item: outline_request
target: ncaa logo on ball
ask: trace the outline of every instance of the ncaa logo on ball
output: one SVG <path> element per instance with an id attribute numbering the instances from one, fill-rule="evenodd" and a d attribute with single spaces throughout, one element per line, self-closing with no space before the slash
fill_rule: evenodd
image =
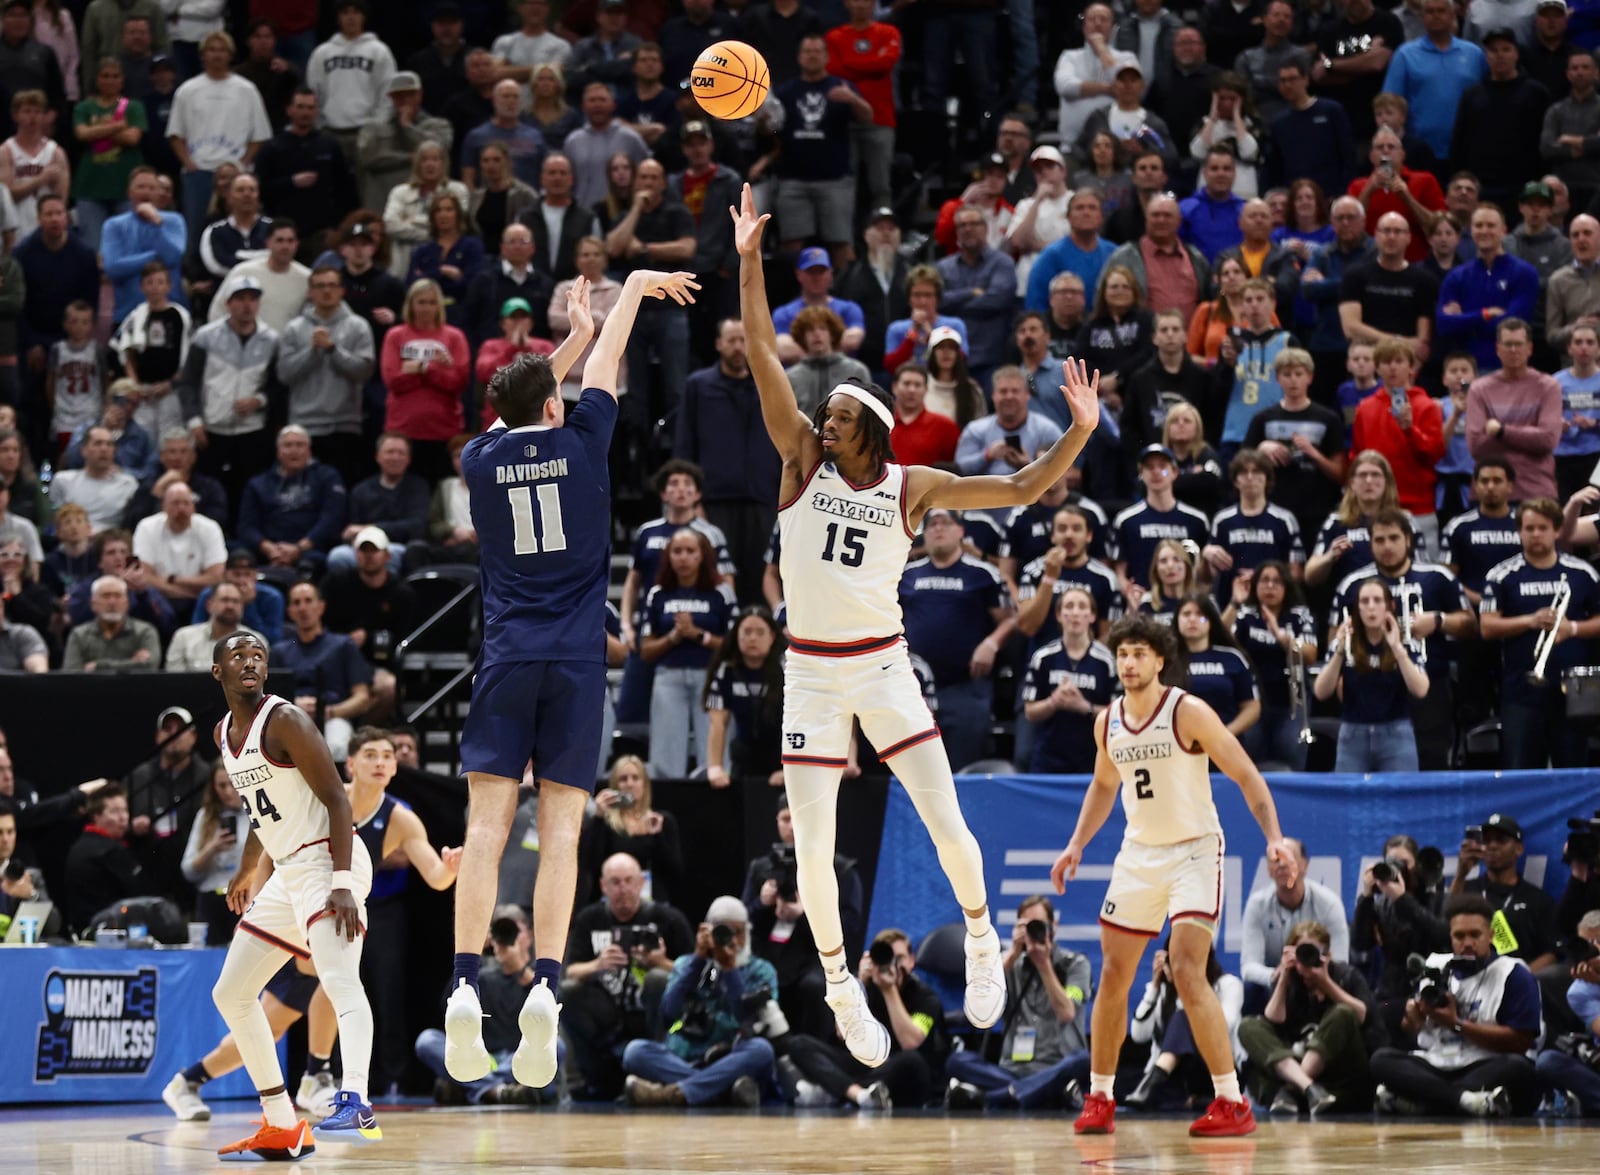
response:
<path id="1" fill-rule="evenodd" d="M 691 84 L 697 88 L 709 88 L 714 87 L 718 84 L 715 78 L 703 75 L 694 75 L 691 79 Z"/>

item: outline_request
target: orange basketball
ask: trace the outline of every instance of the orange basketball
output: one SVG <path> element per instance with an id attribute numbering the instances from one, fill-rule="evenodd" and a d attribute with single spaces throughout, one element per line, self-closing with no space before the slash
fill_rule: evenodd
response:
<path id="1" fill-rule="evenodd" d="M 700 54 L 691 72 L 690 86 L 695 99 L 705 112 L 715 118 L 729 120 L 744 118 L 756 112 L 768 96 L 770 77 L 767 64 L 759 52 L 744 42 L 728 40 L 712 44 Z"/>

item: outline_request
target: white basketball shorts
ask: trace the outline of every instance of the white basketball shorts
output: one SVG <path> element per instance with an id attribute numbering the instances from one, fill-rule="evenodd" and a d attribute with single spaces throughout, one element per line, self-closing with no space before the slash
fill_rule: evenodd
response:
<path id="1" fill-rule="evenodd" d="M 939 731 L 911 665 L 904 638 L 896 637 L 849 646 L 830 646 L 794 640 L 785 655 L 782 762 L 789 765 L 845 767 L 854 718 L 883 760 L 920 743 L 939 738 Z"/>
<path id="2" fill-rule="evenodd" d="M 1221 912 L 1223 840 L 1217 833 L 1169 845 L 1153 846 L 1124 840 L 1114 863 L 1112 877 L 1099 915 L 1102 925 L 1151 938 L 1159 934 L 1165 922 L 1193 921 L 1214 931 Z"/>
<path id="3" fill-rule="evenodd" d="M 250 905 L 238 924 L 238 929 L 279 947 L 299 958 L 310 958 L 306 935 L 311 924 L 323 914 L 330 896 L 333 865 L 327 842 L 321 841 L 303 847 L 283 860 L 274 862 L 274 872 Z M 370 890 L 373 870 L 369 854 L 359 836 L 355 836 L 352 843 L 351 872 L 362 924 L 365 925 L 365 899 Z"/>

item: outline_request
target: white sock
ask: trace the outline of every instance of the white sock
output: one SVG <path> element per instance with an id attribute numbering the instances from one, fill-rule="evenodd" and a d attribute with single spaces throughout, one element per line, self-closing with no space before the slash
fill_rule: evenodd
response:
<path id="1" fill-rule="evenodd" d="M 982 914 L 976 917 L 964 914 L 967 935 L 974 938 L 983 938 L 988 936 L 993 928 L 988 912 L 986 911 Z"/>
<path id="2" fill-rule="evenodd" d="M 297 1120 L 293 1104 L 286 1090 L 272 1095 L 262 1095 L 260 1100 L 263 1108 L 267 1125 L 276 1128 L 291 1128 L 296 1124 Z"/>
<path id="3" fill-rule="evenodd" d="M 860 1094 L 856 1097 L 855 1102 L 858 1106 L 866 1106 L 870 1104 L 871 1100 L 870 1092 L 868 1087 L 863 1087 Z"/>
<path id="4" fill-rule="evenodd" d="M 1231 1070 L 1225 1075 L 1211 1074 L 1212 1078 L 1215 1096 L 1234 1102 L 1242 1102 L 1243 1098 L 1238 1081 L 1237 1070 Z"/>
<path id="5" fill-rule="evenodd" d="M 844 951 L 832 955 L 818 954 L 824 971 L 826 981 L 831 984 L 842 984 L 848 982 L 850 975 Z"/>
<path id="6" fill-rule="evenodd" d="M 1091 1073 L 1090 1082 L 1090 1095 L 1100 1094 L 1110 1098 L 1113 1094 L 1115 1075 L 1106 1075 Z"/>

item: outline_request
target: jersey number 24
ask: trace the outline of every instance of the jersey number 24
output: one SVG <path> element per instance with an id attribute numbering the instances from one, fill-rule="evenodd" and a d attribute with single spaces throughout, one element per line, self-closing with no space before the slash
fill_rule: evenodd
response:
<path id="1" fill-rule="evenodd" d="M 273 804 L 265 788 L 259 788 L 256 794 L 253 806 L 248 793 L 240 792 L 240 798 L 246 815 L 250 822 L 252 829 L 259 828 L 261 820 L 269 818 L 276 823 L 283 818 Z"/>
<path id="2" fill-rule="evenodd" d="M 513 521 L 513 548 L 516 555 L 535 554 L 541 551 L 540 538 L 536 526 L 533 499 L 537 497 L 539 517 L 543 524 L 543 551 L 550 552 L 566 550 L 567 545 L 558 486 L 552 484 L 541 484 L 535 492 L 525 485 L 507 490 Z"/>

